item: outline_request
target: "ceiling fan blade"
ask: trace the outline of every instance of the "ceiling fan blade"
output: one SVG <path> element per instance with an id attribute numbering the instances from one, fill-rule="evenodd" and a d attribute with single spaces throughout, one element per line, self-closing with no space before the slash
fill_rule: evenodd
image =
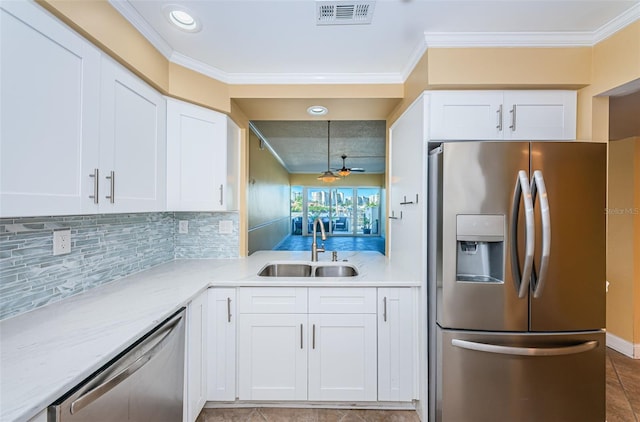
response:
<path id="1" fill-rule="evenodd" d="M 364 172 L 367 171 L 363 168 L 351 168 L 350 171 L 355 172 Z"/>

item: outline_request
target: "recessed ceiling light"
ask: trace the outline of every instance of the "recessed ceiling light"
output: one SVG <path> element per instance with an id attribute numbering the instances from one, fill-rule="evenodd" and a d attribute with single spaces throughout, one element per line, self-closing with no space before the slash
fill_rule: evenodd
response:
<path id="1" fill-rule="evenodd" d="M 328 113 L 328 109 L 323 106 L 319 106 L 315 105 L 317 106 L 312 106 L 308 108 L 307 107 L 307 112 L 309 115 L 316 116 L 320 116 L 325 115 Z"/>
<path id="2" fill-rule="evenodd" d="M 190 11 L 180 6 L 170 5 L 165 8 L 165 11 L 169 21 L 174 25 L 180 29 L 189 32 L 198 32 L 201 28 L 199 22 Z"/>

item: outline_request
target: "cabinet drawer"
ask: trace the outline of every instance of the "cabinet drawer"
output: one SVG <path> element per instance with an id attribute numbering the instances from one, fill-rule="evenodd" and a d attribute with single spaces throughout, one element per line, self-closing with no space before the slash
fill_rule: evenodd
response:
<path id="1" fill-rule="evenodd" d="M 349 314 L 356 313 L 360 314 L 365 313 L 376 313 L 376 288 L 309 288 L 309 313 L 332 313 Z"/>
<path id="2" fill-rule="evenodd" d="M 267 287 L 253 287 L 249 288 L 239 288 L 239 313 L 307 313 L 307 288 Z"/>

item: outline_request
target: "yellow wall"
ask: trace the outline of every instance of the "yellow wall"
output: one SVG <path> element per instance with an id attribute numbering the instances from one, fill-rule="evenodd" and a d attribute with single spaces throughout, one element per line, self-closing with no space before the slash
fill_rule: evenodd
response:
<path id="1" fill-rule="evenodd" d="M 591 83 L 591 48 L 582 48 L 436 48 L 428 50 L 428 85 L 434 89 L 449 88 L 463 89 L 472 88 L 547 88 L 564 87 L 569 88 L 582 87 Z"/>
<path id="2" fill-rule="evenodd" d="M 259 146 L 260 142 L 254 133 L 250 132 L 248 153 L 249 159 L 249 168 L 247 194 L 248 238 L 248 253 L 250 254 L 258 250 L 270 250 L 280 242 L 289 233 L 290 225 L 290 201 L 289 174 L 273 156 L 268 149 L 261 150 Z"/>
<path id="3" fill-rule="evenodd" d="M 607 278 L 610 283 L 609 291 L 607 295 L 607 331 L 629 342 L 640 344 L 640 263 L 640 202 L 640 137 L 610 142 L 609 149 L 608 216 Z"/>

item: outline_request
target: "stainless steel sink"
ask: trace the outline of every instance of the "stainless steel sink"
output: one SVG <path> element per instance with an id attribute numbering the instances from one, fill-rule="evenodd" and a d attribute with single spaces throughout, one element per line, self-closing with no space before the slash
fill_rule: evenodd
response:
<path id="1" fill-rule="evenodd" d="M 321 266 L 317 266 L 314 273 L 316 277 L 352 277 L 358 275 L 358 271 L 354 266 L 348 265 L 323 265 Z"/>
<path id="2" fill-rule="evenodd" d="M 277 263 L 267 263 L 258 273 L 259 276 L 272 277 L 353 277 L 359 274 L 356 267 L 350 264 L 334 263 L 328 263 L 322 264 L 318 263 L 294 262 L 281 262 Z"/>
<path id="3" fill-rule="evenodd" d="M 277 277 L 312 277 L 312 266 L 305 263 L 271 263 L 273 264 L 268 264 L 259 271 L 258 276 Z"/>

